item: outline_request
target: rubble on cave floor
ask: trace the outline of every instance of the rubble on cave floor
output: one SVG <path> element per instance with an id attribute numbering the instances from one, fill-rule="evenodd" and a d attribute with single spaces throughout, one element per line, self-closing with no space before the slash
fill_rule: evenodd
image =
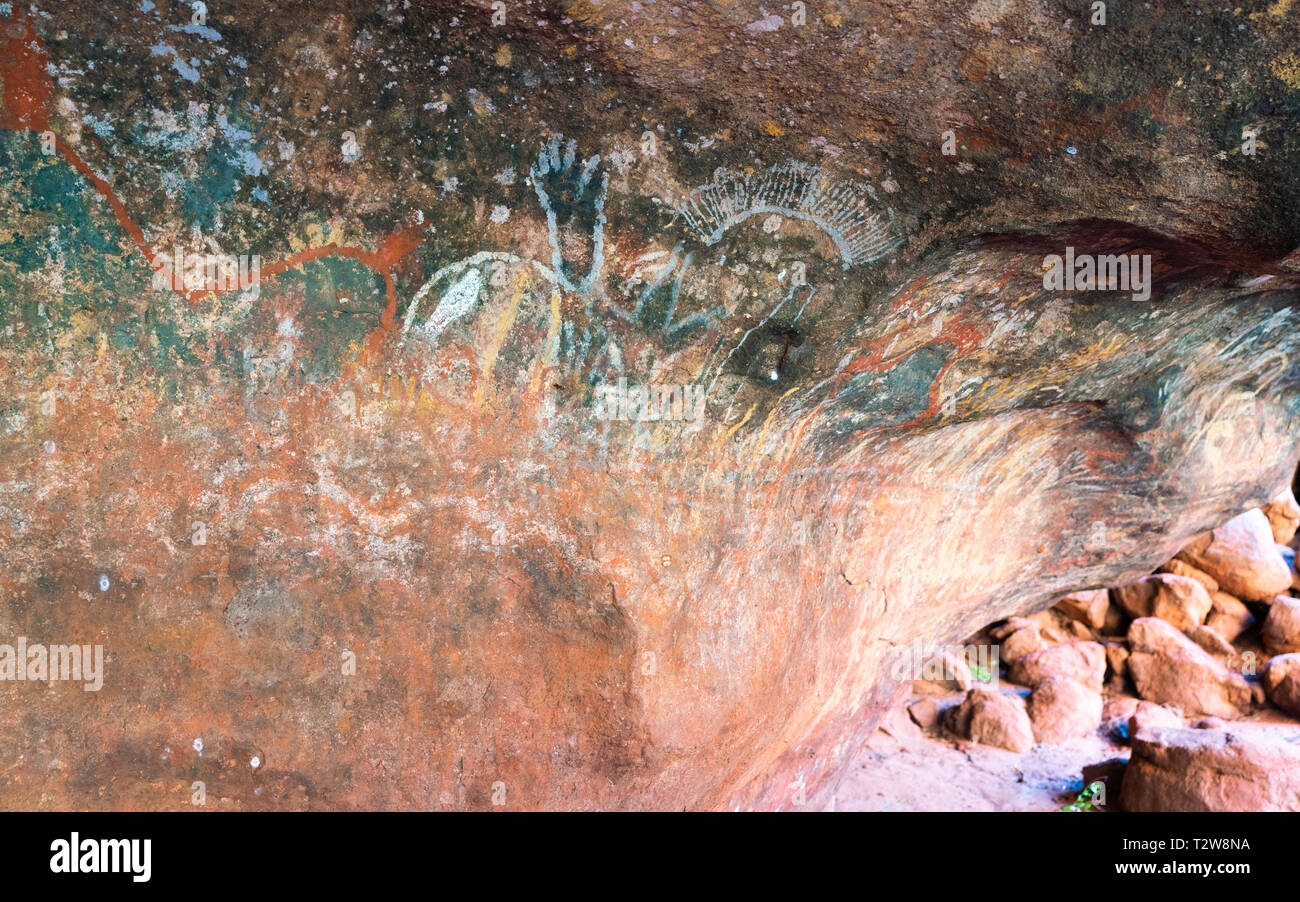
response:
<path id="1" fill-rule="evenodd" d="M 1300 596 L 1300 576 L 1294 567 L 1300 507 L 1289 489 L 1262 508 L 1248 511 L 1194 540 L 1152 574 L 1129 584 L 1074 593 L 1041 612 L 990 624 L 957 649 L 943 649 L 923 662 L 911 696 L 886 717 L 824 808 L 861 811 L 1011 810 L 1300 810 Z"/>

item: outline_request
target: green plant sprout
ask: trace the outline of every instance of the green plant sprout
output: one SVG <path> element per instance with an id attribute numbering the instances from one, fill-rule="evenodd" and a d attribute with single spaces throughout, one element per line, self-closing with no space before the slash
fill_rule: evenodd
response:
<path id="1" fill-rule="evenodd" d="M 1062 809 L 1064 811 L 1074 811 L 1091 810 L 1096 794 L 1104 792 L 1104 784 L 1100 781 L 1096 781 L 1091 784 L 1077 797 L 1075 802 Z"/>

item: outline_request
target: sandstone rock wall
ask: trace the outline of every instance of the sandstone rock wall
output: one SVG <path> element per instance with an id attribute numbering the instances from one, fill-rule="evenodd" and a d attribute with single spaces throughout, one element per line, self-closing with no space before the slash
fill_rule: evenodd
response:
<path id="1" fill-rule="evenodd" d="M 312 3 L 213 2 L 201 23 L 187 4 L 72 1 L 35 14 L 17 4 L 0 14 L 0 246 L 0 599 L 0 637 L 102 644 L 108 656 L 100 692 L 20 681 L 0 686 L 0 806 L 189 808 L 196 779 L 217 808 L 774 808 L 835 783 L 884 710 L 908 689 L 886 671 L 884 651 L 923 636 L 952 641 L 993 620 L 1036 612 L 1069 592 L 1142 578 L 1195 537 L 1277 494 L 1297 456 L 1296 151 L 1295 17 L 1159 3 L 1120 9 L 1098 26 L 1064 3 L 815 3 L 802 21 L 756 3 Z M 1043 278 L 1049 259 L 1075 252 L 1147 260 L 1150 292 L 1053 288 Z"/>

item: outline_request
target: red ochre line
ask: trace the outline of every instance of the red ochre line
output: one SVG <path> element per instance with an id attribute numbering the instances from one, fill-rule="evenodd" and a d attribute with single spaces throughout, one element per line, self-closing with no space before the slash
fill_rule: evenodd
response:
<path id="1" fill-rule="evenodd" d="M 363 248 L 332 243 L 297 252 L 283 260 L 264 265 L 260 270 L 261 275 L 272 278 L 300 265 L 330 256 L 337 256 L 353 259 L 385 278 L 387 305 L 380 320 L 385 333 L 395 330 L 396 294 L 390 269 L 424 241 L 421 233 L 400 228 L 387 236 L 379 251 L 374 253 Z M 108 203 L 120 225 L 133 241 L 151 269 L 156 272 L 165 268 L 165 263 L 155 262 L 156 249 L 145 241 L 143 231 L 132 219 L 129 213 L 108 182 L 100 176 L 61 137 L 55 136 L 55 147 L 72 166 L 82 173 Z M 193 304 L 206 295 L 218 295 L 237 288 L 221 287 L 215 281 L 204 288 L 175 292 Z"/>
<path id="2" fill-rule="evenodd" d="M 24 128 L 40 131 L 46 129 L 48 117 L 46 104 L 53 87 L 52 82 L 46 74 L 48 55 L 36 35 L 29 19 L 20 13 L 5 26 L 0 44 L 0 69 L 3 73 L 3 108 L 0 112 L 0 127 L 12 130 Z"/>
<path id="3" fill-rule="evenodd" d="M 162 268 L 153 264 L 155 252 L 152 246 L 146 243 L 142 231 L 131 218 L 125 206 L 115 194 L 110 184 L 93 170 L 91 166 L 81 159 L 74 149 L 60 137 L 55 135 L 55 146 L 62 156 L 93 185 L 110 206 L 119 224 L 134 242 L 150 267 L 155 269 Z"/>
<path id="4" fill-rule="evenodd" d="M 16 19 L 6 30 L 0 45 L 0 69 L 4 82 L 4 109 L 0 111 L 0 129 L 41 133 L 50 131 L 45 104 L 52 90 L 43 61 L 48 57 L 29 20 L 23 17 Z M 396 330 L 396 293 L 392 270 L 401 259 L 423 243 L 424 237 L 421 232 L 400 227 L 387 236 L 378 251 L 332 243 L 294 253 L 286 259 L 263 266 L 259 272 L 273 277 L 303 264 L 329 256 L 340 256 L 355 260 L 383 277 L 385 281 L 386 306 L 381 315 L 380 328 L 368 343 L 374 349 L 385 334 Z M 55 135 L 55 147 L 68 163 L 84 176 L 109 205 L 120 226 L 132 240 L 152 271 L 157 272 L 166 268 L 164 262 L 155 262 L 156 249 L 146 242 L 141 228 L 136 224 L 108 181 L 98 174 L 62 137 Z M 212 283 L 201 289 L 175 292 L 192 304 L 208 294 L 218 295 L 232 289 Z"/>

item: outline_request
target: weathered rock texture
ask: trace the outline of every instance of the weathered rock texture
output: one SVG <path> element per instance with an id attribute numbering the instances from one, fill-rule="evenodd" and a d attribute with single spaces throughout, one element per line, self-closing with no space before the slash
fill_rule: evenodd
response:
<path id="1" fill-rule="evenodd" d="M 1074 737 L 1087 735 L 1099 726 L 1103 709 L 1103 700 L 1100 694 L 1067 677 L 1058 676 L 1047 679 L 1036 686 L 1028 700 L 1028 712 L 1032 725 L 1034 738 L 1038 741 L 1058 744 Z"/>
<path id="2" fill-rule="evenodd" d="M 1167 622 L 1153 617 L 1134 621 L 1128 635 L 1130 652 L 1127 667 L 1139 694 L 1145 699 L 1159 703 L 1172 703 L 1188 714 L 1203 714 L 1234 718 L 1249 713 L 1252 697 L 1250 689 L 1241 675 L 1233 672 Z"/>
<path id="3" fill-rule="evenodd" d="M 1019 753 L 1027 751 L 1034 743 L 1035 733 L 1024 703 L 1018 695 L 983 689 L 971 689 L 959 704 L 946 710 L 946 724 L 951 731 L 975 742 Z"/>
<path id="4" fill-rule="evenodd" d="M 1251 510 L 1244 513 L 1199 539 L 1181 551 L 1179 557 L 1213 577 L 1221 589 L 1245 600 L 1262 601 L 1288 589 L 1291 584 L 1291 572 L 1276 550 L 1273 532 L 1268 519 L 1261 510 Z"/>
<path id="5" fill-rule="evenodd" d="M 221 0 L 201 23 L 185 3 L 81 0 L 0 17 L 0 550 L 0 640 L 103 643 L 108 658 L 101 692 L 30 682 L 0 685 L 0 806 L 187 808 L 200 778 L 213 808 L 777 808 L 834 781 L 905 683 L 886 673 L 885 651 L 921 636 L 939 644 L 1075 592 L 1143 577 L 1196 535 L 1274 497 L 1293 469 L 1300 402 L 1300 283 L 1287 256 L 1300 243 L 1299 20 L 1281 4 L 1253 13 L 1167 2 L 1112 6 L 1107 25 L 1089 25 L 1074 2 L 815 3 L 796 27 L 784 8 L 754 3 L 509 3 L 499 26 L 488 3 Z M 1045 290 L 1044 259 L 1069 253 L 1151 255 L 1153 292 Z M 258 290 L 225 290 L 177 263 L 177 251 L 261 256 Z M 666 386 L 670 418 L 631 422 L 642 386 Z"/>
<path id="6" fill-rule="evenodd" d="M 1265 670 L 1263 681 L 1269 700 L 1290 714 L 1300 717 L 1300 654 L 1292 653 L 1271 658 Z"/>
<path id="7" fill-rule="evenodd" d="M 1270 605 L 1261 632 L 1261 639 L 1266 650 L 1272 654 L 1280 654 L 1300 652 L 1300 599 L 1283 596 L 1276 596 Z"/>
<path id="8" fill-rule="evenodd" d="M 1202 623 L 1213 607 L 1211 597 L 1202 584 L 1191 577 L 1159 573 L 1118 589 L 1115 593 L 1118 602 L 1130 617 L 1139 618 L 1156 616 L 1182 629 L 1187 629 Z"/>
<path id="9" fill-rule="evenodd" d="M 1121 804 L 1128 811 L 1300 811 L 1300 733 L 1238 735 L 1227 730 L 1154 727 L 1135 735 L 1132 756 L 1124 774 Z"/>

